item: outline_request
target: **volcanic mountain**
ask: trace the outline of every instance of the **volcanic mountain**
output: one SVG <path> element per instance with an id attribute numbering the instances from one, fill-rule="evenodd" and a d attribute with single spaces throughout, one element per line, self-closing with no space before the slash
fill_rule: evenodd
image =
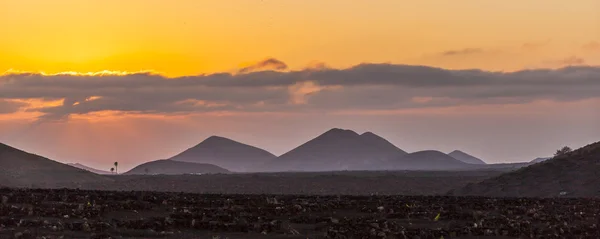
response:
<path id="1" fill-rule="evenodd" d="M 197 145 L 177 155 L 170 158 L 170 160 L 186 162 L 212 164 L 237 172 L 245 172 L 254 171 L 255 167 L 275 158 L 276 156 L 262 149 L 219 136 L 211 136 Z"/>
<path id="2" fill-rule="evenodd" d="M 79 163 L 68 163 L 67 165 L 81 169 L 97 174 L 103 175 L 107 175 L 112 174 L 112 172 L 106 171 L 101 170 L 90 167 L 87 166 Z"/>
<path id="3" fill-rule="evenodd" d="M 50 187 L 77 186 L 84 183 L 95 182 L 112 181 L 112 179 L 102 176 L 77 168 L 48 159 L 37 155 L 31 154 L 4 144 L 0 144 L 0 184 L 13 187 Z"/>
<path id="4" fill-rule="evenodd" d="M 269 162 L 265 166 L 266 171 L 326 171 L 386 169 L 389 160 L 406 155 L 406 152 L 398 148 L 386 140 L 370 132 L 364 133 L 360 135 L 354 131 L 334 128 Z"/>
<path id="5" fill-rule="evenodd" d="M 127 175 L 137 175 L 146 174 L 153 175 L 160 174 L 171 175 L 194 174 L 203 174 L 224 173 L 228 173 L 228 170 L 215 165 L 202 163 L 195 163 L 185 162 L 170 160 L 156 160 L 139 165 L 124 174 Z"/>
<path id="6" fill-rule="evenodd" d="M 436 150 L 425 150 L 408 154 L 395 160 L 394 159 L 393 169 L 406 170 L 451 170 L 468 169 L 473 168 L 473 165 L 463 162 L 452 157 L 451 156 Z"/>
<path id="7" fill-rule="evenodd" d="M 471 184 L 459 189 L 455 190 L 449 193 L 456 195 L 480 195 L 484 196 L 535 197 L 574 196 L 583 197 L 593 197 L 600 196 L 600 158 L 600 141 L 586 146 L 572 152 L 557 156 L 543 162 L 534 164 L 500 176 L 485 180 L 476 184 Z"/>
<path id="8" fill-rule="evenodd" d="M 487 163 L 482 160 L 478 158 L 468 154 L 459 150 L 455 150 L 448 154 L 448 155 L 460 161 L 470 164 L 484 165 Z"/>

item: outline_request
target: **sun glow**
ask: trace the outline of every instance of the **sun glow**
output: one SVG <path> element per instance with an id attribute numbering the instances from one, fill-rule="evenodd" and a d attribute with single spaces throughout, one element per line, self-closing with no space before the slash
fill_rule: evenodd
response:
<path id="1" fill-rule="evenodd" d="M 22 71 L 13 69 L 9 69 L 0 75 L 0 76 L 9 75 L 16 75 L 37 74 L 45 76 L 66 76 L 64 75 L 73 76 L 122 76 L 140 74 L 160 74 L 162 73 L 152 70 L 130 71 L 122 71 L 106 70 L 91 72 L 87 72 L 67 71 L 52 73 L 48 73 L 44 71 L 35 72 L 29 71 Z"/>

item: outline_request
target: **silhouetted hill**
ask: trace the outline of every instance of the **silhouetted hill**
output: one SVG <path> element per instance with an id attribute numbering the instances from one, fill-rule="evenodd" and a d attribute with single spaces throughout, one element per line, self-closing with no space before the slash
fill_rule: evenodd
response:
<path id="1" fill-rule="evenodd" d="M 407 154 L 386 140 L 372 133 L 368 132 L 360 135 L 351 130 L 347 130 L 335 128 L 328 131 L 271 161 L 265 167 L 266 171 L 323 171 L 356 170 L 385 169 L 387 162 L 391 159 L 397 158 Z"/>
<path id="2" fill-rule="evenodd" d="M 531 163 L 538 163 L 551 159 L 551 157 L 540 157 L 538 158 L 537 158 L 531 161 Z"/>
<path id="3" fill-rule="evenodd" d="M 446 154 L 439 151 L 433 150 L 425 150 L 408 154 L 394 161 L 394 169 L 411 170 L 455 170 L 475 168 L 470 164 L 465 163 L 454 158 Z"/>
<path id="4" fill-rule="evenodd" d="M 265 150 L 229 139 L 217 136 L 211 136 L 199 144 L 175 156 L 170 158 L 172 160 L 185 162 L 213 164 L 236 172 L 244 172 L 255 171 L 255 167 L 275 158 L 277 157 Z"/>
<path id="5" fill-rule="evenodd" d="M 123 174 L 128 175 L 138 175 L 147 174 L 151 175 L 158 174 L 172 175 L 193 174 L 203 174 L 224 173 L 228 173 L 228 170 L 212 164 L 199 163 L 183 162 L 171 160 L 158 160 L 145 163 L 138 166 Z"/>
<path id="6" fill-rule="evenodd" d="M 369 146 L 365 148 L 366 153 L 371 153 L 379 157 L 383 160 L 388 160 L 395 157 L 399 155 L 405 155 L 408 153 L 403 150 L 397 147 L 387 140 L 371 132 L 366 132 L 360 135 L 360 140 L 367 146 Z"/>
<path id="7" fill-rule="evenodd" d="M 487 163 L 478 158 L 468 154 L 459 150 L 455 150 L 448 154 L 448 155 L 460 161 L 471 164 L 483 165 Z"/>
<path id="8" fill-rule="evenodd" d="M 489 179 L 479 183 L 467 185 L 466 187 L 452 191 L 451 194 L 458 195 L 506 196 L 515 197 L 529 196 L 542 197 L 551 197 L 560 196 L 562 191 L 567 196 L 591 197 L 596 196 L 600 196 L 600 174 L 600 141 L 561 156 L 555 157 L 540 163 L 533 164 L 527 167 Z"/>
<path id="9" fill-rule="evenodd" d="M 85 183 L 95 182 L 112 181 L 111 179 L 77 168 L 64 164 L 36 155 L 28 153 L 4 144 L 0 144 L 0 184 L 13 187 L 55 187 L 67 184 L 75 186 Z"/>
<path id="10" fill-rule="evenodd" d="M 71 166 L 88 171 L 94 173 L 102 175 L 107 175 L 112 174 L 110 171 L 106 171 L 100 170 L 83 165 L 79 163 L 70 163 L 66 165 L 68 165 Z"/>

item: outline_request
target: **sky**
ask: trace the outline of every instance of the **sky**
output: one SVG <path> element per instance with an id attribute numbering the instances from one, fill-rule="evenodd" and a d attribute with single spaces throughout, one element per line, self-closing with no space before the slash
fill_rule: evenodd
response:
<path id="1" fill-rule="evenodd" d="M 576 148 L 600 140 L 600 11 L 600 1 L 591 0 L 419 1 L 387 0 L 372 1 L 310 0 L 239 0 L 217 1 L 189 0 L 170 1 L 162 0 L 1 0 L 0 10 L 0 142 L 63 162 L 77 162 L 102 169 L 108 169 L 116 160 L 124 170 L 146 161 L 170 157 L 212 135 L 219 135 L 262 148 L 279 155 L 333 127 L 376 132 L 407 152 L 433 148 L 446 152 L 459 149 L 492 163 L 526 161 L 551 154 L 564 144 Z"/>

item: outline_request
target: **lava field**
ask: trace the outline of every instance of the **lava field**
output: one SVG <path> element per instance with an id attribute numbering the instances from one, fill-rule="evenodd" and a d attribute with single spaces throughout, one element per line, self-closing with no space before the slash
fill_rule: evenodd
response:
<path id="1" fill-rule="evenodd" d="M 554 198 L 541 199 L 426 196 L 340 196 L 274 195 L 230 195 L 148 192 L 91 191 L 68 189 L 16 189 L 2 188 L 0 192 L 0 238 L 205 238 L 213 239 L 238 238 L 380 238 L 436 239 L 448 238 L 600 238 L 600 199 Z"/>

